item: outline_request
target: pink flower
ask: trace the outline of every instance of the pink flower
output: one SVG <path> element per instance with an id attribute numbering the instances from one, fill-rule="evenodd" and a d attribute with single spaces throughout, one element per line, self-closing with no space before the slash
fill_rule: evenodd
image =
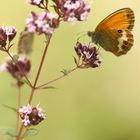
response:
<path id="1" fill-rule="evenodd" d="M 5 32 L 10 42 L 11 41 L 12 41 L 15 36 L 17 32 L 16 28 L 13 26 L 3 26 L 2 28 Z"/>
<path id="2" fill-rule="evenodd" d="M 26 106 L 22 106 L 24 107 L 19 108 L 19 113 L 28 114 L 30 114 L 32 112 L 32 108 L 29 104 Z"/>
<path id="3" fill-rule="evenodd" d="M 38 106 L 40 105 L 35 106 L 37 107 L 32 107 L 32 106 L 28 104 L 27 106 L 20 107 L 19 110 L 20 115 L 23 123 L 24 125 L 25 126 L 36 125 L 40 123 L 40 122 L 46 118 L 44 113 L 43 109 Z"/>
<path id="4" fill-rule="evenodd" d="M 75 47 L 75 50 L 78 56 L 78 61 L 76 59 L 76 62 L 78 62 L 82 61 L 80 62 L 82 63 L 77 65 L 81 68 L 87 68 L 92 67 L 90 68 L 95 68 L 100 66 L 101 62 L 99 55 L 98 49 L 94 46 L 91 45 L 93 44 L 83 44 L 79 42 L 78 41 Z"/>
<path id="5" fill-rule="evenodd" d="M 85 0 L 52 0 L 54 1 L 56 5 L 57 13 L 62 17 L 63 17 L 64 20 L 69 22 L 74 23 L 77 21 L 82 21 L 86 20 L 87 17 L 89 12 L 90 12 L 90 8 L 88 2 Z"/>
<path id="6" fill-rule="evenodd" d="M 15 27 L 11 26 L 4 26 L 0 27 L 0 46 L 2 47 L 6 46 L 7 42 L 8 39 L 9 42 L 13 40 L 16 35 L 17 32 Z"/>
<path id="7" fill-rule="evenodd" d="M 27 2 L 33 5 L 40 5 L 42 2 L 42 0 L 27 0 Z"/>
<path id="8" fill-rule="evenodd" d="M 28 19 L 27 17 L 26 24 L 27 30 L 30 32 L 38 32 L 39 34 L 43 33 L 47 35 L 47 34 L 51 34 L 53 33 L 55 28 L 56 28 L 58 23 L 57 22 L 57 18 L 56 20 L 55 15 L 48 11 L 43 11 L 37 14 L 33 12 L 30 15 Z"/>
<path id="9" fill-rule="evenodd" d="M 6 62 L 1 65 L 0 70 L 1 71 L 6 70 L 10 73 L 12 77 L 18 80 L 20 80 L 24 75 L 28 75 L 31 69 L 31 63 L 29 59 L 25 56 L 21 56 L 16 60 L 18 61 L 14 62 L 10 59 L 6 60 Z"/>

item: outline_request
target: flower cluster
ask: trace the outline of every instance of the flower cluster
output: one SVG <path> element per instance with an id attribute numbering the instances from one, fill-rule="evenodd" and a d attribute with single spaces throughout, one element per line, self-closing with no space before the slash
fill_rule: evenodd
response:
<path id="1" fill-rule="evenodd" d="M 31 68 L 31 64 L 30 60 L 26 57 L 24 56 L 19 57 L 16 61 L 16 62 L 11 61 L 13 60 L 8 60 L 1 66 L 1 70 L 7 70 L 15 79 L 20 80 L 23 76 L 28 74 L 29 73 Z"/>
<path id="2" fill-rule="evenodd" d="M 7 43 L 7 40 L 10 42 L 13 40 L 17 32 L 15 27 L 9 26 L 4 26 L 0 27 L 0 45 L 1 47 L 5 47 Z"/>
<path id="3" fill-rule="evenodd" d="M 92 44 L 88 44 L 87 46 L 87 44 L 83 44 L 79 42 L 78 41 L 75 47 L 75 50 L 77 54 L 79 59 L 78 58 L 78 62 L 77 60 L 76 63 L 80 63 L 79 62 L 81 59 L 82 63 L 77 65 L 81 68 L 87 68 L 91 67 L 93 68 L 97 67 L 101 64 L 101 60 L 100 60 L 98 51 L 96 47 L 92 46 Z"/>
<path id="4" fill-rule="evenodd" d="M 47 34 L 45 35 L 51 34 L 53 33 L 55 28 L 59 26 L 58 25 L 59 23 L 57 18 L 55 18 L 55 15 L 48 11 L 45 10 L 37 14 L 33 12 L 32 11 L 29 17 L 28 17 L 26 21 L 26 25 L 27 31 L 32 32 L 38 32 L 39 34 L 43 33 Z"/>
<path id="5" fill-rule="evenodd" d="M 38 104 L 36 107 L 32 107 L 32 106 L 28 104 L 27 106 L 23 106 L 19 108 L 19 113 L 25 127 L 26 126 L 37 125 L 38 124 L 43 120 L 45 119 L 45 115 L 43 109 L 42 111 L 42 107 L 41 109 Z"/>
<path id="6" fill-rule="evenodd" d="M 88 3 L 87 0 L 53 0 L 55 3 L 56 4 L 55 9 L 56 11 L 60 16 L 61 17 L 66 21 L 73 23 L 75 23 L 78 19 L 78 21 L 82 21 L 86 20 L 87 17 L 89 12 L 90 12 L 90 8 Z"/>

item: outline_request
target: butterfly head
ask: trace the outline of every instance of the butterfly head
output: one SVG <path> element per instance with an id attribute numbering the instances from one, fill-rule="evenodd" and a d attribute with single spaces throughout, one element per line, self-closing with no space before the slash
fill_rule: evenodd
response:
<path id="1" fill-rule="evenodd" d="M 93 41 L 96 45 L 98 39 L 97 39 L 96 35 L 97 37 L 96 32 L 92 31 L 88 31 L 87 34 L 90 38 L 91 36 L 92 43 Z"/>

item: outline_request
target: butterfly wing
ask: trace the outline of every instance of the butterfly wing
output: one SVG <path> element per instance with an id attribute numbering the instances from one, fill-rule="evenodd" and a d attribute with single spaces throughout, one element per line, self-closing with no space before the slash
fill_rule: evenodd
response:
<path id="1" fill-rule="evenodd" d="M 122 8 L 124 9 L 120 9 L 116 11 L 108 16 L 102 21 L 99 24 L 96 28 L 97 29 L 95 30 L 108 28 L 113 29 L 120 28 L 128 30 L 132 31 L 131 30 L 133 29 L 134 23 L 134 12 L 129 8 Z"/>
<path id="2" fill-rule="evenodd" d="M 97 44 L 98 44 L 107 51 L 109 51 L 116 55 L 117 56 L 119 56 L 127 53 L 133 45 L 133 36 L 131 32 L 132 28 L 133 30 L 134 22 L 134 12 L 129 8 L 124 8 L 115 12 L 108 16 L 102 21 L 99 24 L 96 28 L 95 31 L 92 36 L 92 40 Z"/>

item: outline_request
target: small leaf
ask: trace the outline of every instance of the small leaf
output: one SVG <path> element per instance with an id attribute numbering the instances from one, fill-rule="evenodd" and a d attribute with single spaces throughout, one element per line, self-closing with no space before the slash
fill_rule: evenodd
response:
<path id="1" fill-rule="evenodd" d="M 41 89 L 56 89 L 56 87 L 52 86 L 45 86 L 47 87 L 38 88 Z"/>
<path id="2" fill-rule="evenodd" d="M 21 54 L 27 54 L 31 53 L 32 50 L 32 46 L 34 38 L 34 33 L 31 33 L 25 30 L 24 31 L 20 33 L 20 35 L 18 43 L 18 53 Z"/>
<path id="3" fill-rule="evenodd" d="M 38 134 L 39 132 L 40 131 L 34 128 L 30 128 L 29 130 L 28 128 L 26 132 L 25 132 L 23 137 L 32 136 L 34 136 Z"/>
<path id="4" fill-rule="evenodd" d="M 63 71 L 59 71 L 61 72 L 65 75 L 68 75 L 69 74 L 69 70 L 65 69 L 61 70 Z"/>
<path id="5" fill-rule="evenodd" d="M 16 136 L 16 129 L 14 128 L 4 128 L 0 130 L 0 132 L 1 132 L 5 135 L 7 135 L 13 138 L 17 137 Z"/>
<path id="6" fill-rule="evenodd" d="M 13 60 L 16 64 L 17 60 L 18 62 L 19 56 L 15 54 L 14 56 L 13 54 Z"/>
<path id="7" fill-rule="evenodd" d="M 4 107 L 9 109 L 15 112 L 17 112 L 17 109 L 13 107 L 3 104 Z"/>
<path id="8" fill-rule="evenodd" d="M 78 65 L 77 59 L 74 57 L 73 56 L 75 64 Z"/>

